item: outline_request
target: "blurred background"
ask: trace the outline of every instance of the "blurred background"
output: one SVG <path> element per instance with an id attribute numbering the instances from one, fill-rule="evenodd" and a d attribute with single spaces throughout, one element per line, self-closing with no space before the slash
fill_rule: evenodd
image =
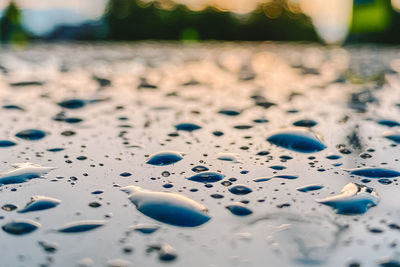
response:
<path id="1" fill-rule="evenodd" d="M 228 40 L 259 41 L 263 40 L 319 42 L 329 44 L 358 43 L 363 42 L 400 44 L 400 0 L 33 0 L 0 0 L 0 39 L 3 44 L 16 44 L 23 45 L 36 40 L 46 41 L 75 40 L 89 41 L 104 40 L 114 41 L 129 40 L 178 40 L 186 42 L 194 42 L 202 40 Z"/>

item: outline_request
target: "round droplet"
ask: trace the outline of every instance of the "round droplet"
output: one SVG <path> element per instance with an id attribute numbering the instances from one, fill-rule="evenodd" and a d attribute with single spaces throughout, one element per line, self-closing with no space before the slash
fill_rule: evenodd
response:
<path id="1" fill-rule="evenodd" d="M 224 177 L 224 175 L 219 173 L 213 172 L 204 172 L 197 174 L 187 179 L 189 180 L 197 182 L 206 183 L 213 183 L 222 180 Z"/>
<path id="2" fill-rule="evenodd" d="M 232 193 L 236 195 L 245 195 L 251 193 L 252 191 L 249 187 L 242 185 L 236 185 L 231 187 L 230 186 L 229 191 Z"/>
<path id="3" fill-rule="evenodd" d="M 150 158 L 146 163 L 151 165 L 162 166 L 173 164 L 183 159 L 182 155 L 176 152 L 163 152 L 155 154 L 154 155 L 150 157 Z"/>

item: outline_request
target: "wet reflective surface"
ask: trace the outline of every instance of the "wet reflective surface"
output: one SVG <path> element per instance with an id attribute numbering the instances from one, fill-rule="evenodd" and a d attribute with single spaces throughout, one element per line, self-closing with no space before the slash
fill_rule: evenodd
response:
<path id="1" fill-rule="evenodd" d="M 398 124 L 400 113 L 400 50 L 395 48 L 349 47 L 344 49 L 282 44 L 196 44 L 190 45 L 138 43 L 133 44 L 63 45 L 37 45 L 28 50 L 0 50 L 0 65 L 8 71 L 0 74 L 1 121 L 0 126 L 0 208 L 2 266 L 177 266 L 272 266 L 387 266 L 400 261 L 398 250 L 400 219 L 398 186 L 400 128 Z M 241 79 L 244 68 L 249 74 L 247 79 Z"/>

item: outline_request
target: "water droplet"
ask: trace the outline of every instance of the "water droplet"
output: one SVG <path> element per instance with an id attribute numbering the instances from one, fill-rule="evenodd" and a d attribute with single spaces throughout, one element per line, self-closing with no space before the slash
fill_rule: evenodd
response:
<path id="1" fill-rule="evenodd" d="M 43 196 L 32 196 L 30 202 L 26 204 L 25 208 L 22 208 L 24 209 L 18 211 L 19 213 L 23 213 L 42 210 L 53 208 L 59 205 L 62 202 L 59 200 L 54 198 Z"/>
<path id="2" fill-rule="evenodd" d="M 152 155 L 148 161 L 146 163 L 151 165 L 162 166 L 173 164 L 183 159 L 182 155 L 176 152 L 171 152 L 162 152 Z"/>
<path id="3" fill-rule="evenodd" d="M 197 125 L 198 124 L 188 123 L 183 123 L 175 125 L 175 127 L 178 131 L 181 130 L 179 131 L 184 131 L 191 132 L 196 130 L 201 129 L 201 126 Z"/>
<path id="4" fill-rule="evenodd" d="M 4 173 L 0 174 L 0 185 L 22 183 L 34 178 L 38 178 L 41 177 L 50 171 L 56 168 L 52 167 L 42 167 L 42 166 L 30 163 L 17 163 L 19 164 L 15 164 L 11 165 L 16 168 L 14 169 Z"/>
<path id="5" fill-rule="evenodd" d="M 99 202 L 96 201 L 94 202 L 89 203 L 89 206 L 93 208 L 97 208 L 101 206 L 102 204 Z"/>
<path id="6" fill-rule="evenodd" d="M 250 129 L 254 126 L 251 125 L 237 125 L 233 127 L 233 128 L 241 130 L 245 130 Z"/>
<path id="7" fill-rule="evenodd" d="M 87 101 L 79 99 L 69 99 L 58 103 L 58 105 L 64 108 L 71 109 L 78 109 L 84 107 L 87 103 Z"/>
<path id="8" fill-rule="evenodd" d="M 208 168 L 204 166 L 199 165 L 194 167 L 191 169 L 192 171 L 197 173 L 210 170 Z"/>
<path id="9" fill-rule="evenodd" d="M 378 124 L 390 127 L 400 126 L 400 123 L 396 121 L 392 120 L 383 119 L 381 120 L 376 121 L 378 122 Z"/>
<path id="10" fill-rule="evenodd" d="M 314 184 L 310 184 L 312 185 L 307 185 L 300 187 L 299 187 L 295 189 L 301 192 L 306 192 L 319 190 L 325 187 L 322 185 Z"/>
<path id="11" fill-rule="evenodd" d="M 16 205 L 12 204 L 6 204 L 4 205 L 0 208 L 6 211 L 12 211 L 18 208 Z"/>
<path id="12" fill-rule="evenodd" d="M 245 216 L 249 215 L 253 213 L 252 210 L 251 210 L 245 206 L 246 205 L 240 202 L 235 202 L 226 206 L 227 209 L 233 214 L 239 216 Z"/>
<path id="13" fill-rule="evenodd" d="M 213 183 L 222 180 L 225 176 L 222 174 L 214 172 L 204 172 L 200 173 L 188 178 L 188 180 L 205 183 Z"/>
<path id="14" fill-rule="evenodd" d="M 11 110 L 9 109 L 24 111 L 24 108 L 21 107 L 17 105 L 3 105 L 2 108 L 4 109 L 6 109 Z"/>
<path id="15" fill-rule="evenodd" d="M 7 140 L 0 140 L 0 147 L 6 147 L 15 146 L 16 144 L 15 142 Z"/>
<path id="16" fill-rule="evenodd" d="M 400 132 L 398 131 L 388 131 L 384 133 L 383 136 L 388 139 L 397 143 L 400 143 Z"/>
<path id="17" fill-rule="evenodd" d="M 226 161 L 230 161 L 236 163 L 241 162 L 238 159 L 238 154 L 234 153 L 218 153 L 217 159 L 219 160 Z"/>
<path id="18" fill-rule="evenodd" d="M 310 128 L 316 126 L 317 124 L 317 122 L 313 120 L 307 119 L 303 119 L 305 120 L 299 120 L 293 123 L 294 126 L 301 127 L 306 127 Z"/>
<path id="19" fill-rule="evenodd" d="M 274 165 L 276 166 L 270 166 L 271 169 L 278 170 L 283 170 L 287 168 L 284 166 Z"/>
<path id="20" fill-rule="evenodd" d="M 38 244 L 43 248 L 45 252 L 50 253 L 55 253 L 57 251 L 58 245 L 56 243 L 43 241 L 39 241 Z"/>
<path id="21" fill-rule="evenodd" d="M 25 140 L 29 140 L 34 141 L 39 140 L 45 137 L 46 135 L 46 133 L 44 131 L 35 129 L 29 129 L 18 132 L 15 136 L 17 137 Z"/>
<path id="22" fill-rule="evenodd" d="M 270 154 L 270 152 L 268 151 L 261 151 L 259 152 L 255 155 L 261 156 L 265 156 Z"/>
<path id="23" fill-rule="evenodd" d="M 231 187 L 230 186 L 229 190 L 232 194 L 239 195 L 244 195 L 248 194 L 252 192 L 252 189 L 246 186 L 242 185 L 236 185 Z"/>
<path id="24" fill-rule="evenodd" d="M 267 139 L 267 141 L 278 146 L 284 147 L 284 148 L 299 152 L 308 153 L 317 152 L 322 150 L 327 147 L 322 143 L 320 136 L 312 132 L 307 129 L 297 128 L 290 128 L 288 129 L 284 129 L 273 132 Z"/>
<path id="25" fill-rule="evenodd" d="M 131 231 L 135 231 L 139 232 L 143 234 L 151 234 L 160 229 L 160 225 L 156 224 L 138 224 L 130 226 L 128 230 Z"/>
<path id="26" fill-rule="evenodd" d="M 224 135 L 225 134 L 221 131 L 215 131 L 214 130 L 213 135 L 219 137 Z"/>
<path id="27" fill-rule="evenodd" d="M 387 258 L 386 258 L 379 260 L 378 263 L 380 267 L 400 267 L 400 261 L 393 259 Z"/>
<path id="28" fill-rule="evenodd" d="M 175 249 L 171 246 L 167 244 L 162 244 L 164 245 L 152 245 L 148 246 L 147 251 L 148 252 L 158 251 L 158 256 L 160 261 L 165 261 L 167 262 L 175 260 L 177 257 L 177 255 Z"/>
<path id="29" fill-rule="evenodd" d="M 276 175 L 271 177 L 266 177 L 256 178 L 252 180 L 255 182 L 263 182 L 268 181 L 272 179 L 278 179 L 276 178 L 283 179 L 288 179 L 293 180 L 291 179 L 296 179 L 299 177 L 295 175 Z"/>
<path id="30" fill-rule="evenodd" d="M 73 117 L 68 117 L 70 118 L 65 118 L 63 121 L 67 123 L 73 124 L 82 122 L 83 120 L 84 119 Z"/>
<path id="31" fill-rule="evenodd" d="M 58 229 L 58 232 L 67 233 L 77 233 L 89 231 L 100 227 L 104 225 L 105 225 L 106 222 L 102 220 L 85 220 L 81 221 L 78 221 L 70 223 L 69 223 Z"/>
<path id="32" fill-rule="evenodd" d="M 121 189 L 123 191 L 129 194 L 129 199 L 136 207 L 140 212 L 152 218 L 161 222 L 177 226 L 186 227 L 193 227 L 201 225 L 210 220 L 210 218 L 207 214 L 207 208 L 201 204 L 185 196 L 173 193 L 148 191 L 136 186 L 128 186 Z"/>
<path id="33" fill-rule="evenodd" d="M 394 170 L 383 168 L 374 168 L 366 167 L 368 168 L 363 168 L 350 170 L 350 174 L 371 178 L 389 178 L 396 177 L 400 176 L 400 172 Z"/>
<path id="34" fill-rule="evenodd" d="M 22 235 L 30 233 L 38 229 L 41 225 L 38 223 L 34 221 L 26 219 L 22 219 L 18 220 L 15 220 L 2 226 L 2 229 L 6 232 L 10 234 L 17 235 Z"/>
<path id="35" fill-rule="evenodd" d="M 360 214 L 364 213 L 371 207 L 376 206 L 379 202 L 379 198 L 375 190 L 371 188 L 366 186 L 353 183 L 349 183 L 342 189 L 341 194 L 317 200 L 316 201 L 322 204 L 327 205 L 335 209 L 338 214 L 351 215 Z"/>
<path id="36" fill-rule="evenodd" d="M 332 160 L 336 160 L 342 158 L 342 156 L 334 154 L 330 154 L 326 156 L 326 158 Z"/>
<path id="37" fill-rule="evenodd" d="M 51 149 L 47 149 L 47 151 L 52 152 L 59 152 L 65 150 L 64 148 L 49 148 Z"/>
<path id="38" fill-rule="evenodd" d="M 241 111 L 240 110 L 232 109 L 223 109 L 221 110 L 217 113 L 223 114 L 229 116 L 236 116 L 240 115 Z"/>

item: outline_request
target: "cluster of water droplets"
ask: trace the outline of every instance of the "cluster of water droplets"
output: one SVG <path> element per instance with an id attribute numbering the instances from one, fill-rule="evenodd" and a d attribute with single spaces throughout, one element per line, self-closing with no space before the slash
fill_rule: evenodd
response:
<path id="1" fill-rule="evenodd" d="M 395 264 L 397 239 L 391 236 L 398 231 L 396 199 L 400 170 L 397 157 L 400 123 L 393 119 L 399 115 L 400 100 L 387 96 L 397 86 L 398 70 L 386 65 L 397 51 L 379 55 L 381 66 L 368 72 L 359 67 L 364 64 L 362 52 L 304 46 L 270 45 L 209 45 L 181 48 L 174 45 L 137 44 L 133 46 L 116 45 L 92 47 L 83 45 L 36 47 L 29 52 L 0 52 L 1 66 L 0 85 L 5 88 L 0 94 L 2 118 L 0 125 L 0 188 L 2 196 L 0 222 L 6 244 L 4 248 L 6 267 L 18 261 L 23 265 L 61 266 L 67 262 L 83 266 L 152 266 L 168 262 L 181 266 L 232 266 L 260 266 L 268 260 L 272 266 L 288 265 L 360 266 L 364 264 Z M 360 246 L 368 255 L 359 255 Z"/>

